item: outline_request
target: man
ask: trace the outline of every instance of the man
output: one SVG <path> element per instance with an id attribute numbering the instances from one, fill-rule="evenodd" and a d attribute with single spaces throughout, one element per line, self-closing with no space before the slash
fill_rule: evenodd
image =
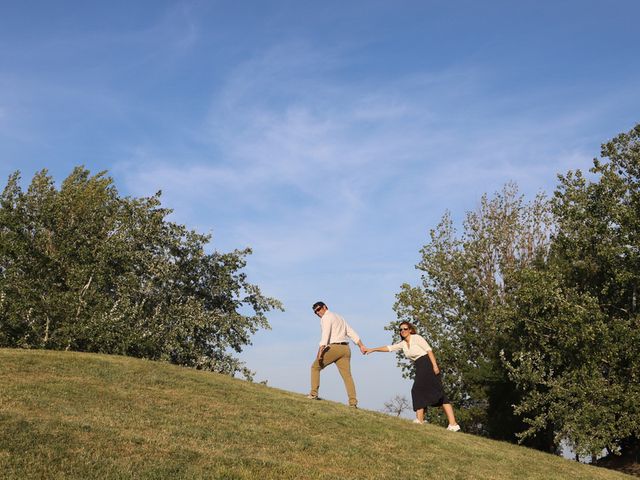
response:
<path id="1" fill-rule="evenodd" d="M 329 310 L 324 302 L 316 302 L 313 306 L 314 313 L 320 317 L 321 329 L 321 339 L 316 358 L 311 367 L 311 391 L 308 398 L 313 399 L 318 399 L 318 392 L 320 384 L 320 371 L 330 364 L 335 363 L 343 380 L 349 399 L 349 406 L 357 409 L 357 402 L 355 386 L 352 378 L 350 366 L 351 352 L 348 340 L 349 338 L 360 347 L 361 353 L 365 353 L 366 349 L 358 335 L 346 322 L 341 316 Z"/>

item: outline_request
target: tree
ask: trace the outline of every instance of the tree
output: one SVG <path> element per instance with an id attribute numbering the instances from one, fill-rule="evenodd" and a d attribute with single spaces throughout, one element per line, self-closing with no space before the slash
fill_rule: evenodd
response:
<path id="1" fill-rule="evenodd" d="M 391 400 L 384 403 L 384 407 L 382 411 L 386 413 L 393 414 L 399 417 L 403 411 L 410 409 L 410 404 L 406 397 L 399 395 L 395 395 Z"/>
<path id="2" fill-rule="evenodd" d="M 500 353 L 511 341 L 511 328 L 502 322 L 504 317 L 498 315 L 508 293 L 510 272 L 531 264 L 547 255 L 552 224 L 548 201 L 542 194 L 530 203 L 525 203 L 514 184 L 509 184 L 491 199 L 484 195 L 477 211 L 468 213 L 463 224 L 464 233 L 458 238 L 450 215 L 446 213 L 437 227 L 430 232 L 430 242 L 421 249 L 422 258 L 417 267 L 422 273 L 420 286 L 402 285 L 395 307 L 399 320 L 412 322 L 435 349 L 449 395 L 459 408 L 458 415 L 466 430 L 495 438 L 516 441 L 516 433 L 526 429 L 522 417 L 513 413 L 513 404 L 518 403 L 521 395 L 501 359 Z M 555 450 L 556 446 L 546 433 L 528 440 L 528 444 L 547 450 Z M 399 362 L 408 377 L 411 373 L 411 366 L 399 357 Z M 397 325 L 393 323 L 386 328 L 394 331 Z"/>
<path id="3" fill-rule="evenodd" d="M 77 167 L 57 190 L 46 170 L 36 173 L 26 193 L 21 190 L 19 171 L 11 175 L 0 199 L 0 347 L 63 349 L 120 354 L 158 360 L 230 374 L 241 373 L 250 378 L 251 373 L 231 352 L 240 352 L 258 328 L 269 328 L 265 312 L 283 308 L 277 300 L 263 296 L 257 286 L 249 283 L 243 271 L 250 248 L 227 253 L 205 253 L 210 236 L 197 233 L 165 219 L 172 211 L 161 207 L 160 193 L 148 198 L 121 198 L 105 171 L 93 176 L 84 167 Z"/>
<path id="4" fill-rule="evenodd" d="M 593 180 L 587 179 L 579 170 L 559 176 L 560 183 L 552 200 L 557 226 L 548 263 L 543 270 L 520 272 L 510 307 L 511 317 L 519 320 L 517 328 L 523 331 L 518 343 L 506 357 L 512 379 L 516 380 L 525 395 L 517 410 L 528 416 L 529 427 L 524 436 L 552 427 L 558 438 L 567 438 L 580 455 L 597 455 L 604 449 L 626 455 L 638 455 L 640 444 L 640 321 L 637 300 L 640 278 L 640 125 L 603 145 L 600 160 L 594 158 Z"/>
<path id="5" fill-rule="evenodd" d="M 577 170 L 559 176 L 559 184 L 550 203 L 540 197 L 526 206 L 509 186 L 492 200 L 483 197 L 479 211 L 467 215 L 462 236 L 458 238 L 448 213 L 431 233 L 431 241 L 421 251 L 422 284 L 415 287 L 404 285 L 397 297 L 396 310 L 400 320 L 412 321 L 436 348 L 455 401 L 462 407 L 458 412 L 468 431 L 521 442 L 545 450 L 555 450 L 561 441 L 570 443 L 578 455 L 596 457 L 604 450 L 638 461 L 640 447 L 640 317 L 638 310 L 638 286 L 640 282 L 640 125 L 603 145 L 600 160 L 595 158 L 590 179 Z M 407 375 L 411 370 L 403 363 Z"/>

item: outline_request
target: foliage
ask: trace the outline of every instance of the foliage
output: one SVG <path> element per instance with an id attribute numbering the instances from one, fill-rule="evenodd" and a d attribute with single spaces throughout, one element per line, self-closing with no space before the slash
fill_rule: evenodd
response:
<path id="1" fill-rule="evenodd" d="M 466 430 L 508 440 L 517 439 L 536 448 L 554 451 L 561 442 L 568 442 L 577 454 L 596 457 L 605 451 L 631 456 L 640 451 L 640 324 L 637 299 L 640 282 L 640 125 L 602 146 L 601 160 L 595 158 L 589 179 L 578 170 L 559 176 L 559 184 L 551 202 L 541 197 L 526 205 L 511 185 L 490 201 L 484 195 L 479 210 L 466 216 L 463 235 L 458 238 L 448 213 L 431 233 L 430 242 L 421 250 L 422 259 L 417 268 L 423 272 L 421 286 L 403 285 L 395 307 L 400 321 L 412 321 L 434 346 L 449 389 Z"/>
<path id="2" fill-rule="evenodd" d="M 230 374 L 241 372 L 250 378 L 251 373 L 231 352 L 240 352 L 258 328 L 270 328 L 264 313 L 281 306 L 277 300 L 263 296 L 258 287 L 249 283 L 243 271 L 250 249 L 221 253 L 205 253 L 205 247 L 211 238 L 167 220 L 170 210 L 160 207 L 160 193 L 148 198 L 122 198 L 104 171 L 93 176 L 84 167 L 77 167 L 57 188 L 46 170 L 36 173 L 26 193 L 21 189 L 19 171 L 11 175 L 0 199 L 0 346 L 100 352 L 163 360 L 178 364 Z"/>
<path id="3" fill-rule="evenodd" d="M 422 273 L 421 286 L 403 285 L 395 306 L 399 321 L 411 321 L 432 345 L 442 371 L 446 390 L 456 405 L 463 408 L 457 413 L 466 430 L 500 439 L 515 440 L 515 432 L 522 428 L 521 419 L 513 414 L 512 404 L 518 402 L 518 393 L 500 358 L 500 352 L 509 341 L 509 329 L 496 314 L 505 300 L 509 272 L 533 263 L 547 254 L 551 224 L 550 209 L 546 198 L 540 194 L 532 203 L 526 203 L 512 183 L 491 199 L 483 195 L 478 211 L 468 213 L 463 224 L 464 231 L 461 237 L 457 236 L 451 217 L 447 212 L 437 227 L 430 232 L 430 242 L 421 249 L 422 258 L 417 267 Z M 410 375 L 410 366 L 399 357 L 406 373 Z M 555 446 L 547 444 L 543 447 L 553 450 Z M 395 324 L 386 328 L 394 329 Z"/>
<path id="4" fill-rule="evenodd" d="M 567 438 L 579 454 L 598 455 L 603 449 L 624 454 L 638 449 L 640 434 L 640 317 L 637 304 L 638 286 L 640 282 L 640 124 L 628 133 L 620 135 L 602 147 L 602 161 L 595 159 L 591 172 L 595 178 L 588 180 L 579 170 L 562 176 L 553 201 L 553 210 L 558 224 L 549 263 L 543 271 L 525 271 L 520 274 L 510 306 L 513 318 L 518 320 L 519 342 L 508 360 L 512 376 L 527 395 L 517 410 L 530 416 L 527 436 L 552 424 L 559 437 Z"/>

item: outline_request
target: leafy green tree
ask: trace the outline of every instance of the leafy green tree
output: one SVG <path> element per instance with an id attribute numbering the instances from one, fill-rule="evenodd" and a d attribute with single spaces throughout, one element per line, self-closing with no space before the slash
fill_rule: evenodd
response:
<path id="1" fill-rule="evenodd" d="M 640 320 L 637 302 L 640 279 L 640 125 L 602 146 L 602 160 L 595 159 L 590 180 L 578 170 L 562 176 L 553 201 L 553 210 L 557 224 L 549 261 L 543 269 L 519 271 L 505 316 L 514 321 L 514 338 L 519 340 L 504 354 L 512 378 L 518 384 L 525 397 L 516 410 L 528 417 L 529 428 L 524 437 L 551 427 L 556 433 L 556 438 L 567 439 L 579 454 L 596 456 L 604 449 L 625 455 L 638 455 L 640 444 Z"/>
<path id="2" fill-rule="evenodd" d="M 210 238 L 167 220 L 170 210 L 161 207 L 159 193 L 149 198 L 121 197 L 105 171 L 93 176 L 84 167 L 77 167 L 57 188 L 45 169 L 36 174 L 26 192 L 21 189 L 19 171 L 11 175 L 0 199 L 0 347 L 63 349 L 120 354 L 168 361 L 178 364 L 230 374 L 242 373 L 250 379 L 251 373 L 232 353 L 241 351 L 259 328 L 269 328 L 266 312 L 283 307 L 277 300 L 263 296 L 257 286 L 249 283 L 243 270 L 249 249 L 224 253 L 204 251 Z"/>
<path id="3" fill-rule="evenodd" d="M 491 200 L 483 197 L 479 211 L 467 214 L 463 235 L 458 238 L 448 213 L 431 233 L 430 242 L 422 250 L 422 259 L 417 268 L 423 272 L 421 286 L 403 285 L 395 306 L 399 319 L 414 322 L 438 350 L 452 396 L 461 409 L 459 414 L 467 429 L 496 438 L 516 439 L 540 449 L 553 450 L 562 442 L 569 442 L 577 454 L 595 457 L 605 450 L 638 460 L 640 447 L 640 318 L 638 311 L 638 286 L 640 282 L 640 125 L 602 146 L 602 160 L 596 159 L 588 179 L 579 170 L 559 176 L 560 183 L 550 203 L 541 197 L 526 205 L 511 186 Z M 404 363 L 405 372 L 410 375 L 410 367 Z"/>
<path id="4" fill-rule="evenodd" d="M 502 308 L 508 295 L 508 282 L 510 272 L 531 264 L 547 255 L 551 228 L 551 216 L 548 202 L 542 194 L 527 204 L 512 183 L 491 199 L 483 195 L 478 211 L 467 213 L 463 226 L 463 234 L 458 238 L 450 214 L 445 214 L 439 225 L 430 232 L 430 242 L 421 249 L 422 258 L 417 267 L 422 273 L 419 286 L 402 285 L 395 307 L 399 320 L 412 322 L 433 346 L 439 359 L 448 392 L 459 409 L 458 414 L 466 430 L 495 438 L 516 441 L 516 433 L 525 429 L 522 417 L 513 413 L 513 404 L 518 403 L 521 395 L 503 363 L 500 353 L 511 341 L 512 327 L 503 323 Z M 547 431 L 527 440 L 529 444 L 547 450 L 555 450 L 556 446 Z M 411 376 L 411 366 L 399 357 L 406 374 Z M 386 328 L 395 329 L 395 323 Z"/>

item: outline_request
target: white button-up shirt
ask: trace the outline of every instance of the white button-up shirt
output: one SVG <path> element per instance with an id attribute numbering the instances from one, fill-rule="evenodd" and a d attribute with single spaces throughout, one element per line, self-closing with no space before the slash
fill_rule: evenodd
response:
<path id="1" fill-rule="evenodd" d="M 360 339 L 358 335 L 346 322 L 342 316 L 327 310 L 320 319 L 321 327 L 321 339 L 318 345 L 323 346 L 332 343 L 338 343 L 347 342 L 350 337 L 356 345 Z"/>
<path id="2" fill-rule="evenodd" d="M 392 345 L 387 346 L 389 352 L 397 351 L 402 349 L 405 356 L 414 362 L 419 358 L 427 354 L 432 349 L 425 339 L 419 335 L 415 334 L 410 334 L 408 338 L 409 340 L 409 344 L 404 340 Z"/>

